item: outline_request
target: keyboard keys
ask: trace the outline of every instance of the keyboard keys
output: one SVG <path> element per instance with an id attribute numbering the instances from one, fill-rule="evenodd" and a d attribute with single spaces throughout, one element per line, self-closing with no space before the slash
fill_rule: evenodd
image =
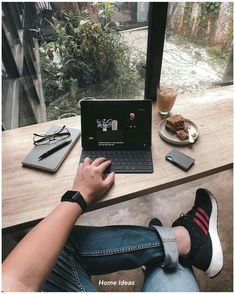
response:
<path id="1" fill-rule="evenodd" d="M 111 160 L 111 166 L 107 170 L 108 173 L 114 171 L 120 173 L 153 173 L 153 167 L 151 150 L 138 150 L 128 151 L 124 150 L 120 151 L 110 150 L 104 150 L 100 151 L 96 150 L 88 151 L 83 150 L 80 161 L 82 163 L 87 156 L 93 160 L 99 157 L 104 157 Z"/>

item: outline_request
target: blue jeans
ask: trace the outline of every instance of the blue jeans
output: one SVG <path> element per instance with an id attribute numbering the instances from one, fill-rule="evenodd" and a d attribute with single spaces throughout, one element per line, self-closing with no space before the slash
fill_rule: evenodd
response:
<path id="1" fill-rule="evenodd" d="M 177 245 L 173 229 L 161 227 L 121 226 L 91 227 L 75 226 L 72 231 L 54 267 L 47 280 L 43 286 L 41 291 L 50 292 L 77 292 L 84 291 L 93 292 L 97 291 L 90 279 L 91 275 L 100 275 L 107 274 L 121 270 L 128 270 L 137 268 L 143 265 L 147 266 L 143 291 L 152 292 L 150 291 L 158 292 L 191 291 L 195 292 L 199 291 L 198 285 L 193 272 L 191 268 L 178 263 Z"/>

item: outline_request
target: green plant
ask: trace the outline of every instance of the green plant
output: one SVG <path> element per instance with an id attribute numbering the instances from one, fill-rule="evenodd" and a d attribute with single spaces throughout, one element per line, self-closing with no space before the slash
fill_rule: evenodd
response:
<path id="1" fill-rule="evenodd" d="M 93 92 L 98 92 L 100 97 L 105 94 L 120 97 L 138 92 L 140 76 L 134 63 L 130 61 L 130 49 L 122 41 L 119 33 L 117 29 L 118 23 L 112 23 L 111 16 L 115 5 L 104 3 L 97 4 L 98 16 L 101 22 L 95 22 L 89 18 L 89 12 L 85 10 L 79 12 L 69 11 L 71 12 L 59 11 L 52 17 L 53 21 L 51 25 L 57 38 L 54 42 L 42 44 L 43 50 L 47 53 L 49 66 L 54 67 L 55 75 L 57 80 L 58 86 L 63 93 L 67 91 L 73 99 L 80 99 L 82 93 Z"/>
<path id="2" fill-rule="evenodd" d="M 58 68 L 49 58 L 46 52 L 41 50 L 40 53 L 40 61 L 42 78 L 43 82 L 42 84 L 45 100 L 45 102 L 46 106 L 47 106 L 57 98 L 61 96 L 66 93 L 66 89 L 64 89 L 62 80 L 60 78 L 60 72 Z"/>

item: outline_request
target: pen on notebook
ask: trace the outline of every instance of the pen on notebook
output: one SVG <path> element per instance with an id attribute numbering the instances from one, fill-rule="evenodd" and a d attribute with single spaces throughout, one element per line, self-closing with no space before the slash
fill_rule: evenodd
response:
<path id="1" fill-rule="evenodd" d="M 66 141 L 51 149 L 44 153 L 38 158 L 39 160 L 39 161 L 46 158 L 47 157 L 56 152 L 62 148 L 66 146 L 72 142 L 72 140 L 67 140 L 69 141 Z"/>

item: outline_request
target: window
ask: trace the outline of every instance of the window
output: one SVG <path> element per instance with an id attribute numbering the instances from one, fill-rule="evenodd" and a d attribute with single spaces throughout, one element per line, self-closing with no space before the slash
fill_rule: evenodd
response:
<path id="1" fill-rule="evenodd" d="M 48 120 L 57 119 L 63 117 L 80 114 L 79 101 L 85 97 L 93 97 L 97 99 L 115 98 L 120 99 L 126 98 L 143 99 L 144 91 L 146 57 L 147 47 L 149 2 L 104 2 L 100 3 L 84 2 L 19 2 L 17 3 L 3 3 L 3 73 L 3 125 L 7 129 Z"/>
<path id="2" fill-rule="evenodd" d="M 3 128 L 8 129 L 63 117 L 80 114 L 79 101 L 85 97 L 93 97 L 97 99 L 119 98 L 150 99 L 156 99 L 156 88 L 159 81 L 176 84 L 180 93 L 189 93 L 232 83 L 233 79 L 233 2 L 227 2 L 140 2 L 3 2 L 2 9 L 2 92 Z"/>
<path id="3" fill-rule="evenodd" d="M 2 118 L 3 128 L 7 129 L 14 128 L 27 124 L 35 123 L 46 119 L 45 110 L 45 104 L 40 79 L 38 47 L 38 43 L 37 39 L 33 39 L 29 32 L 25 23 L 25 19 L 28 15 L 23 3 L 17 2 L 19 3 L 2 3 Z"/>
<path id="4" fill-rule="evenodd" d="M 174 83 L 178 88 L 180 93 L 191 93 L 231 83 L 233 79 L 232 72 L 233 63 L 232 59 L 233 27 L 233 2 L 170 2 L 168 8 L 168 13 L 161 74 L 161 82 Z"/>

